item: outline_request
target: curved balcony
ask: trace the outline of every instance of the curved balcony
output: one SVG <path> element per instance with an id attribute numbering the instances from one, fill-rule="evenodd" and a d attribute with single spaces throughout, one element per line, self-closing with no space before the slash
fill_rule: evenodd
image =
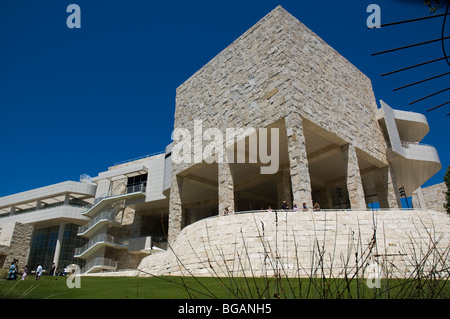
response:
<path id="1" fill-rule="evenodd" d="M 431 162 L 440 163 L 439 157 L 437 151 L 434 146 L 420 143 L 416 143 L 401 141 L 403 150 L 400 155 L 407 159 L 421 161 L 427 161 Z"/>
<path id="2" fill-rule="evenodd" d="M 416 189 L 424 183 L 441 169 L 441 163 L 437 151 L 433 146 L 418 143 L 427 133 L 429 128 L 425 116 L 418 113 L 395 110 L 382 101 L 381 102 L 382 108 L 377 111 L 377 118 L 384 132 L 387 141 L 387 157 L 394 171 L 397 185 L 404 186 L 407 195 L 409 195 Z"/>
<path id="3" fill-rule="evenodd" d="M 429 131 L 429 126 L 426 118 L 423 114 L 398 110 L 393 109 L 383 101 L 380 101 L 382 108 L 377 111 L 377 119 L 384 125 L 389 137 L 390 142 L 392 143 L 393 147 L 400 146 L 397 142 L 404 141 L 411 141 L 409 142 L 421 141 L 426 136 Z"/>
<path id="4" fill-rule="evenodd" d="M 124 249 L 128 247 L 128 241 L 124 240 L 117 240 L 112 236 L 105 234 L 101 234 L 96 236 L 90 240 L 87 244 L 81 247 L 75 249 L 75 256 L 73 257 L 86 259 L 86 258 L 99 249 L 105 247 L 110 247 Z"/>
<path id="5" fill-rule="evenodd" d="M 420 141 L 426 136 L 429 131 L 429 126 L 426 117 L 422 114 L 414 112 L 410 112 L 397 110 L 393 110 L 393 113 L 400 138 L 401 140 L 412 141 Z"/>
<path id="6" fill-rule="evenodd" d="M 115 218 L 115 213 L 111 212 L 104 212 L 94 217 L 90 222 L 85 225 L 78 228 L 78 236 L 87 237 L 94 233 L 104 226 L 107 225 L 113 225 L 118 227 L 122 225 L 116 221 Z"/>
<path id="7" fill-rule="evenodd" d="M 31 190 L 11 195 L 5 196 L 0 198 L 0 214 L 8 214 L 15 211 L 30 212 L 30 211 L 53 207 L 56 205 L 67 205 L 84 206 L 94 198 L 96 190 L 96 185 L 70 181 L 59 183 Z"/>
<path id="8" fill-rule="evenodd" d="M 395 173 L 397 185 L 401 185 L 405 187 L 405 190 L 408 195 L 410 194 L 421 185 L 423 185 L 426 181 L 440 170 L 442 166 L 436 149 L 432 146 L 418 143 L 402 142 L 402 148 L 401 152 L 393 152 L 391 147 L 388 151 L 388 158 Z"/>

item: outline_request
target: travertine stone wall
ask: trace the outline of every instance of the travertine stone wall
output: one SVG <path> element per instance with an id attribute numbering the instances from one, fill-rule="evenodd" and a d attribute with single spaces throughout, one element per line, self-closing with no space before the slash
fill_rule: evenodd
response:
<path id="1" fill-rule="evenodd" d="M 381 131 L 375 118 L 375 114 L 377 107 L 370 79 L 341 55 L 295 18 L 287 19 L 283 31 L 287 34 L 285 43 L 286 47 L 285 53 L 289 62 L 286 66 L 292 83 L 290 111 L 297 112 L 306 119 L 320 126 L 340 138 L 351 143 L 357 148 L 375 159 L 387 164 L 385 152 L 386 147 Z M 286 12 L 280 8 L 280 12 Z"/>
<path id="2" fill-rule="evenodd" d="M 350 205 L 352 209 L 365 209 L 366 205 L 360 170 L 358 165 L 358 161 L 356 152 L 353 144 L 348 144 L 342 147 L 342 153 L 346 167 L 346 172 L 347 188 L 349 195 Z"/>
<path id="3" fill-rule="evenodd" d="M 385 153 L 386 146 L 375 116 L 376 104 L 370 80 L 347 60 L 281 7 L 277 7 L 226 48 L 185 82 L 177 88 L 175 118 L 174 128 L 189 128 L 193 137 L 194 133 L 193 125 L 195 120 L 202 120 L 203 130 L 210 128 L 217 128 L 224 132 L 226 128 L 265 127 L 281 119 L 285 119 L 287 133 L 293 201 L 297 203 L 311 202 L 311 190 L 302 125 L 302 119 L 306 119 L 323 128 L 332 136 L 339 140 L 341 145 L 351 143 L 365 159 L 379 167 L 388 165 Z M 172 177 L 171 200 L 169 227 L 178 227 L 181 213 L 181 207 L 171 207 L 181 203 L 178 193 L 180 189 Z M 172 165 L 172 176 L 181 173 L 194 165 L 192 162 Z M 178 233 L 179 228 L 171 233 Z"/>
<path id="4" fill-rule="evenodd" d="M 401 207 L 401 203 L 399 194 L 397 184 L 394 177 L 393 171 L 391 166 L 386 166 L 379 169 L 380 174 L 382 179 L 382 185 L 378 185 L 378 192 L 379 194 L 378 199 L 380 203 L 380 207 L 389 208 L 397 208 Z"/>
<path id="5" fill-rule="evenodd" d="M 11 262 L 15 259 L 19 259 L 19 269 L 23 269 L 27 260 L 28 253 L 32 236 L 33 226 L 26 224 L 22 224 L 17 222 L 4 226 L 4 227 L 12 230 L 9 233 L 8 240 L 6 240 L 2 243 L 7 243 L 7 245 L 0 245 L 0 255 L 6 255 L 3 265 L 0 265 L 0 267 L 7 268 L 10 266 Z"/>
<path id="6" fill-rule="evenodd" d="M 0 245 L 3 246 L 8 246 L 10 245 L 14 230 L 15 222 L 11 222 L 11 223 L 2 224 L 2 225 L 0 229 Z"/>
<path id="7" fill-rule="evenodd" d="M 175 240 L 179 233 L 181 229 L 183 220 L 182 207 L 181 197 L 182 187 L 182 181 L 183 183 L 182 177 L 176 175 L 176 174 L 172 173 L 169 203 L 168 233 L 168 240 L 170 241 Z"/>
<path id="8" fill-rule="evenodd" d="M 366 260 L 365 265 L 376 262 L 384 269 L 385 275 L 402 277 L 410 275 L 416 263 L 422 263 L 431 267 L 438 254 L 447 251 L 450 244 L 450 217 L 443 213 L 432 211 L 341 211 L 257 213 L 240 214 L 210 218 L 191 224 L 183 229 L 168 251 L 151 255 L 143 259 L 138 268 L 146 273 L 155 275 L 236 276 L 273 276 L 278 270 L 282 275 L 297 276 L 309 276 L 315 269 L 320 276 L 322 267 L 319 261 L 322 255 L 325 275 L 343 276 L 344 268 L 348 268 L 347 275 L 352 274 L 356 268 L 363 270 L 363 263 L 356 267 L 355 254 Z M 435 251 L 429 250 L 435 243 L 437 247 Z M 428 260 L 424 259 L 429 251 Z M 437 267 L 449 267 L 441 265 Z"/>
<path id="9" fill-rule="evenodd" d="M 290 174 L 292 189 L 293 202 L 300 206 L 304 203 L 309 204 L 312 202 L 311 183 L 309 172 L 309 166 L 307 158 L 306 145 L 303 129 L 303 122 L 299 115 L 295 113 L 287 115 L 286 119 L 287 133 L 287 143 L 290 167 Z"/>
<path id="10" fill-rule="evenodd" d="M 386 163 L 385 144 L 381 131 L 375 117 L 377 107 L 370 79 L 294 17 L 282 8 L 277 7 L 219 54 L 184 83 L 177 88 L 175 119 L 175 127 L 192 127 L 194 120 L 202 119 L 204 128 L 213 127 L 223 129 L 227 127 L 264 127 L 291 113 L 296 113 L 327 130 L 345 141 L 351 142 L 359 149 L 381 162 Z M 181 165 L 177 165 L 176 172 L 185 169 Z"/>
<path id="11" fill-rule="evenodd" d="M 234 198 L 234 185 L 232 168 L 230 164 L 226 162 L 224 163 L 218 163 L 218 172 L 219 176 L 218 185 L 219 212 L 220 216 L 224 214 L 226 207 L 230 213 L 235 211 Z"/>
<path id="12" fill-rule="evenodd" d="M 286 66 L 289 62 L 284 52 L 285 46 L 285 35 L 282 31 L 287 17 L 282 10 L 276 10 L 264 18 L 235 41 L 181 85 L 177 89 L 175 117 L 174 128 L 189 128 L 193 136 L 194 120 L 202 120 L 203 130 L 211 127 L 220 129 L 224 134 L 226 128 L 264 127 L 287 115 L 283 105 L 290 96 L 291 86 Z M 189 167 L 193 164 L 177 164 L 173 166 L 173 172 L 178 173 Z"/>
<path id="13" fill-rule="evenodd" d="M 420 188 L 414 192 L 412 198 L 413 206 L 417 208 L 422 208 L 431 209 L 442 212 L 446 212 L 443 206 L 445 202 L 445 192 L 448 190 L 444 182 L 423 188 Z M 419 199 L 419 195 L 425 207 L 421 207 Z"/>

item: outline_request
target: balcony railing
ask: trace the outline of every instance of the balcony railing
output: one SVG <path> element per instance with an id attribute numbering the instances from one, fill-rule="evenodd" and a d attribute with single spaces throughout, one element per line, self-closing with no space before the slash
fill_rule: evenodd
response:
<path id="1" fill-rule="evenodd" d="M 84 267 L 82 268 L 81 272 L 84 273 L 88 272 L 94 268 L 116 270 L 118 265 L 117 261 L 114 261 L 107 258 L 99 257 L 94 259 L 90 262 Z"/>
<path id="2" fill-rule="evenodd" d="M 94 217 L 90 222 L 83 226 L 80 226 L 78 229 L 78 235 L 85 233 L 88 230 L 95 225 L 100 221 L 103 220 L 111 222 L 114 222 L 115 220 L 115 213 L 113 212 L 104 212 Z"/>
<path id="3" fill-rule="evenodd" d="M 85 209 L 89 207 L 90 205 L 81 204 L 76 202 L 75 202 L 70 201 L 69 204 L 63 202 L 59 202 L 50 204 L 42 205 L 42 206 L 38 208 L 34 207 L 25 209 L 19 209 L 15 211 L 11 214 L 12 213 L 8 213 L 0 214 L 0 218 L 14 216 L 22 214 L 37 212 L 43 211 L 54 208 L 63 206 L 70 207 L 84 208 Z"/>
<path id="4" fill-rule="evenodd" d="M 81 256 L 87 251 L 94 246 L 99 243 L 104 243 L 108 245 L 111 245 L 119 247 L 125 247 L 128 243 L 128 241 L 123 239 L 116 239 L 112 236 L 105 234 L 101 234 L 96 236 L 89 240 L 89 242 L 85 245 L 81 247 L 77 248 L 75 248 L 75 256 Z"/>
<path id="5" fill-rule="evenodd" d="M 83 214 L 83 215 L 91 217 L 95 216 L 98 213 L 106 206 L 104 205 L 112 204 L 118 202 L 122 200 L 126 200 L 134 197 L 138 197 L 145 196 L 146 188 L 146 184 L 138 184 L 140 185 L 128 186 L 123 194 L 119 194 L 109 195 L 101 197 L 96 198 L 93 204 L 88 206 L 86 211 Z"/>
<path id="6" fill-rule="evenodd" d="M 131 162 L 136 161 L 142 159 L 148 158 L 165 153 L 165 151 L 159 151 L 161 152 L 157 152 L 150 154 L 134 158 L 119 162 L 115 163 L 114 166 L 120 165 L 122 164 Z"/>
<path id="7" fill-rule="evenodd" d="M 140 184 L 131 186 L 127 186 L 126 191 L 127 194 L 132 193 L 141 192 L 145 192 L 146 190 L 146 184 L 144 183 L 142 184 Z"/>
<path id="8" fill-rule="evenodd" d="M 434 146 L 427 144 L 420 143 L 416 142 L 413 142 L 401 141 L 402 147 L 407 149 L 411 148 L 409 147 L 415 145 L 419 146 L 430 147 L 434 148 Z"/>
<path id="9" fill-rule="evenodd" d="M 108 195 L 96 198 L 92 204 L 86 206 L 87 209 L 90 209 L 101 201 L 105 199 L 122 195 L 127 194 L 135 193 L 142 192 L 140 193 L 145 193 L 146 189 L 146 184 L 138 184 L 140 185 L 131 186 L 127 186 L 126 191 L 124 194 L 122 194 Z"/>

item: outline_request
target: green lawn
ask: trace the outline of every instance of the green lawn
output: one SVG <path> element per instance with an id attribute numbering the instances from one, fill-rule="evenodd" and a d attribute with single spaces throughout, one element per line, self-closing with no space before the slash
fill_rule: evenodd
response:
<path id="1" fill-rule="evenodd" d="M 257 279 L 249 278 L 202 278 L 180 277 L 81 277 L 81 288 L 67 288 L 66 277 L 55 277 L 43 276 L 38 282 L 30 275 L 25 281 L 18 280 L 14 281 L 0 280 L 0 299 L 181 299 L 198 298 L 202 299 L 213 298 L 225 299 L 236 298 L 242 299 L 249 298 L 310 298 L 314 299 L 329 298 L 343 298 L 360 299 L 367 298 L 449 298 L 450 294 L 446 279 L 438 284 L 419 284 L 414 281 L 410 282 L 390 281 L 388 287 L 385 281 L 380 289 L 369 289 L 364 281 L 355 281 L 347 282 L 342 279 L 320 280 L 300 279 L 278 280 L 261 278 Z M 189 291 L 184 287 L 189 287 Z"/>
<path id="2" fill-rule="evenodd" d="M 191 278 L 171 277 L 163 277 L 159 278 L 151 277 L 81 277 L 80 284 L 80 288 L 68 288 L 66 281 L 68 277 L 56 277 L 42 276 L 40 280 L 36 281 L 34 276 L 30 276 L 23 281 L 18 279 L 14 281 L 0 280 L 0 299 L 7 299 L 11 298 L 16 299 L 22 298 L 27 299 L 174 299 L 201 298 L 229 298 L 229 296 L 215 278 L 201 278 L 201 284 L 198 283 L 196 279 Z M 189 287 L 189 294 L 185 287 Z"/>
<path id="3" fill-rule="evenodd" d="M 68 288 L 66 281 L 66 277 L 56 277 L 42 276 L 40 280 L 36 281 L 32 275 L 23 281 L 19 280 L 13 281 L 0 280 L 0 298 L 52 299 L 138 299 L 142 298 L 149 299 L 164 299 L 189 298 L 189 295 L 181 284 L 180 278 L 171 278 L 163 279 L 151 277 L 81 277 L 80 288 Z"/>

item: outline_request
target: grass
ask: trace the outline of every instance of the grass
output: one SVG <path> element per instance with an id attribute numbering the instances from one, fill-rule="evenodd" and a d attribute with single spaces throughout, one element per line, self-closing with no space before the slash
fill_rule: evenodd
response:
<path id="1" fill-rule="evenodd" d="M 28 277 L 24 281 L 18 280 L 14 281 L 0 280 L 0 298 L 3 299 L 179 299 L 177 298 L 185 299 L 190 297 L 186 290 L 182 285 L 182 279 L 178 277 L 174 278 L 136 277 L 81 277 L 81 288 L 68 288 L 66 282 L 66 277 L 55 277 L 43 276 L 40 280 L 36 281 L 33 277 Z M 205 280 L 207 285 L 210 285 L 209 280 Z"/>
<path id="2" fill-rule="evenodd" d="M 281 283 L 273 278 L 269 280 L 265 278 L 234 278 L 232 282 L 227 278 L 197 277 L 81 277 L 81 288 L 68 288 L 66 284 L 66 277 L 54 277 L 44 276 L 38 281 L 29 276 L 25 281 L 18 280 L 14 281 L 0 280 L 0 299 L 190 299 L 207 299 L 211 298 L 226 299 L 244 299 L 273 298 L 290 299 L 294 298 L 311 299 L 370 299 L 375 298 L 379 299 L 402 298 L 405 289 L 414 290 L 426 295 L 428 286 L 418 286 L 416 282 L 410 282 L 395 280 L 383 280 L 380 289 L 369 289 L 364 281 L 353 281 L 349 283 L 343 279 L 312 279 L 307 278 L 297 279 L 281 279 Z M 434 298 L 450 298 L 450 291 L 447 286 L 443 286 L 438 295 L 433 295 Z M 280 287 L 290 287 L 287 289 L 280 289 Z M 365 294 L 360 295 L 363 289 Z M 328 292 L 325 296 L 324 291 Z"/>
<path id="3" fill-rule="evenodd" d="M 81 288 L 68 288 L 66 282 L 66 277 L 56 277 L 42 276 L 40 280 L 36 281 L 32 275 L 23 281 L 18 278 L 14 281 L 0 280 L 0 299 L 177 299 L 200 298 L 228 298 L 226 292 L 214 278 L 201 278 L 201 285 L 197 279 L 182 277 L 95 277 L 93 276 L 81 277 Z M 208 286 L 208 290 L 204 288 Z"/>

